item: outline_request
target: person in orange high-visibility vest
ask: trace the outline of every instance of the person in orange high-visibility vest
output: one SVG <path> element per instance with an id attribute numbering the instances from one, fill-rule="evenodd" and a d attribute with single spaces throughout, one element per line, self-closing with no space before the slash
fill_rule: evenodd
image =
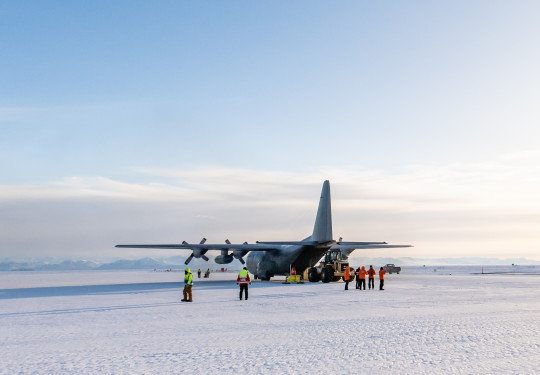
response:
<path id="1" fill-rule="evenodd" d="M 383 285 L 384 287 L 384 276 L 386 272 L 383 268 L 382 266 L 379 271 L 379 273 L 380 285 L 379 290 L 384 290 Z"/>
<path id="2" fill-rule="evenodd" d="M 376 273 L 376 271 L 374 270 L 372 265 L 370 265 L 370 267 L 368 271 L 367 272 L 369 277 L 368 278 L 368 287 L 371 291 L 372 287 L 374 291 L 374 277 Z"/>
<path id="3" fill-rule="evenodd" d="M 367 274 L 367 271 L 366 271 L 364 266 L 360 267 L 362 268 L 359 267 L 357 271 L 356 288 L 361 290 L 363 286 L 363 290 L 365 290 L 366 284 L 365 278 Z"/>
<path id="4" fill-rule="evenodd" d="M 350 270 L 348 266 L 345 269 L 343 279 L 344 277 L 345 285 L 345 290 L 348 290 L 348 286 L 350 278 Z"/>

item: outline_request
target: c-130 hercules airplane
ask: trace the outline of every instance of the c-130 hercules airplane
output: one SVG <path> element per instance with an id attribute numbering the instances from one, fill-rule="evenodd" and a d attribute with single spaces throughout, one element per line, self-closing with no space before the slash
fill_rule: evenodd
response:
<path id="1" fill-rule="evenodd" d="M 323 185 L 314 227 L 312 235 L 301 241 L 258 242 L 254 244 L 232 244 L 227 240 L 225 244 L 206 244 L 204 239 L 198 244 L 188 244 L 185 240 L 182 244 L 116 245 L 117 248 L 144 248 L 167 249 L 191 249 L 192 253 L 185 262 L 186 266 L 193 257 L 208 260 L 205 254 L 210 250 L 220 250 L 221 254 L 214 259 L 217 264 L 227 264 L 232 262 L 234 258 L 238 259 L 242 264 L 246 263 L 243 258 L 249 251 L 250 253 L 247 257 L 247 269 L 257 278 L 267 280 L 276 275 L 289 275 L 292 267 L 300 274 L 312 267 L 329 251 L 340 251 L 345 258 L 356 249 L 393 248 L 408 247 L 412 245 L 389 245 L 385 242 L 345 242 L 333 240 L 331 210 L 330 183 L 326 180 Z"/>

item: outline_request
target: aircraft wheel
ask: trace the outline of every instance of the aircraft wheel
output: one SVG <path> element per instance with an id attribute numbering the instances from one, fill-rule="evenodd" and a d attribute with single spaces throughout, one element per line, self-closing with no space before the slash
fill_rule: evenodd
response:
<path id="1" fill-rule="evenodd" d="M 320 280 L 320 276 L 316 268 L 315 267 L 311 267 L 308 271 L 308 280 L 311 282 L 317 282 Z"/>
<path id="2" fill-rule="evenodd" d="M 324 283 L 328 283 L 332 281 L 333 281 L 334 275 L 334 270 L 330 268 L 323 268 L 321 272 L 321 281 Z"/>

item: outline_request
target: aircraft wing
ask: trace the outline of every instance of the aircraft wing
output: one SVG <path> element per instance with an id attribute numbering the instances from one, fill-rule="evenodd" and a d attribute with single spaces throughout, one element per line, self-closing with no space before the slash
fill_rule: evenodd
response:
<path id="1" fill-rule="evenodd" d="M 268 244 L 190 244 L 184 243 L 186 244 L 143 244 L 121 245 L 117 245 L 114 247 L 121 248 L 144 248 L 167 249 L 180 249 L 203 250 L 234 250 L 255 251 L 259 251 L 278 250 L 279 246 Z"/>

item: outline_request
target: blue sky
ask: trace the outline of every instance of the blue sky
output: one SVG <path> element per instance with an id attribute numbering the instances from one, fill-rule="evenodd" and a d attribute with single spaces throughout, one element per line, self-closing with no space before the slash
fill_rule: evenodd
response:
<path id="1" fill-rule="evenodd" d="M 346 214 L 335 213 L 334 232 L 339 224 L 351 241 L 367 239 L 415 243 L 414 255 L 429 256 L 469 255 L 522 256 L 540 259 L 538 174 L 540 127 L 540 48 L 539 3 L 535 1 L 381 2 L 258 1 L 52 2 L 6 2 L 0 5 L 0 203 L 4 208 L 0 218 L 0 246 L 4 254 L 93 256 L 110 253 L 109 243 L 140 241 L 175 241 L 205 236 L 217 242 L 228 236 L 243 240 L 247 229 L 250 241 L 266 238 L 302 237 L 312 224 L 313 201 L 324 178 L 332 181 L 335 212 L 339 206 Z M 283 211 L 269 209 L 274 196 L 284 199 Z M 253 208 L 246 219 L 239 206 Z M 233 199 L 223 191 L 238 192 Z"/>

